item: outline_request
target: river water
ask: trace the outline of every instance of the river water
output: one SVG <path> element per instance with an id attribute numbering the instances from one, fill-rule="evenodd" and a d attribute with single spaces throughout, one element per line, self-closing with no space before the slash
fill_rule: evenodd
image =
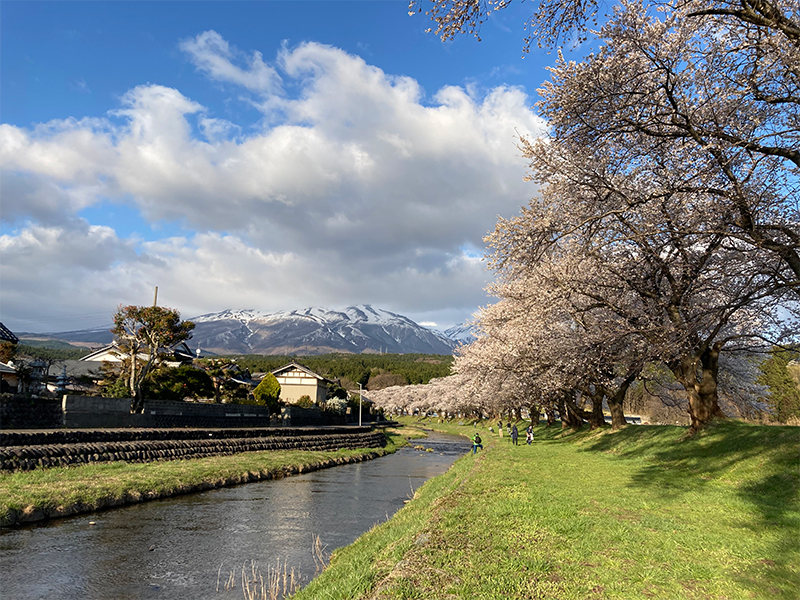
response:
<path id="1" fill-rule="evenodd" d="M 432 433 L 429 438 L 413 442 L 435 450 L 426 452 L 406 447 L 393 454 L 367 462 L 341 466 L 277 480 L 254 483 L 156 501 L 19 528 L 0 530 L 0 598 L 12 600 L 57 599 L 137 600 L 142 599 L 242 599 L 241 568 L 254 562 L 264 575 L 280 561 L 307 584 L 317 571 L 312 549 L 317 535 L 326 552 L 351 543 L 374 525 L 390 518 L 425 480 L 445 472 L 471 445 L 463 438 Z M 235 588 L 226 590 L 224 585 L 233 571 Z"/>

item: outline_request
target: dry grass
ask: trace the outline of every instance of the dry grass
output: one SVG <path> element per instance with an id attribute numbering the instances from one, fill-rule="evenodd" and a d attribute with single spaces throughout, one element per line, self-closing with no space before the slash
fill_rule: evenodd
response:
<path id="1" fill-rule="evenodd" d="M 261 567 L 254 561 L 243 565 L 238 579 L 236 569 L 231 569 L 223 581 L 222 576 L 222 565 L 218 571 L 217 583 L 215 591 L 219 593 L 220 589 L 227 591 L 237 588 L 237 578 L 240 582 L 244 600 L 280 600 L 294 594 L 306 583 L 285 560 L 278 559 L 274 565 L 267 565 L 266 569 L 262 571 Z M 315 576 L 327 567 L 330 558 L 322 544 L 319 536 L 314 536 L 312 552 L 316 567 Z"/>

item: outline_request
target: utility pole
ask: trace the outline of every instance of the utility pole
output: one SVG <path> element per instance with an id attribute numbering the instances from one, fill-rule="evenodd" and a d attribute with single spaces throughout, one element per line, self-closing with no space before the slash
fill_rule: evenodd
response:
<path id="1" fill-rule="evenodd" d="M 363 384 L 359 383 L 359 427 L 361 427 L 362 423 L 362 396 L 363 394 L 362 389 L 362 385 Z"/>
<path id="2" fill-rule="evenodd" d="M 157 300 L 158 290 L 158 286 L 155 286 L 154 301 L 153 307 L 157 307 Z"/>

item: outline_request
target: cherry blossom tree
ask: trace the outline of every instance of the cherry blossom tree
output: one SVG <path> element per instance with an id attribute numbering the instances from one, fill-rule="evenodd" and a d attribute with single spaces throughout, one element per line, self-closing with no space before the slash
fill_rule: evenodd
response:
<path id="1" fill-rule="evenodd" d="M 539 109 L 552 125 L 552 137 L 566 149 L 592 149 L 606 158 L 608 170 L 635 175 L 642 167 L 658 174 L 658 183 L 648 200 L 656 201 L 666 193 L 695 195 L 698 214 L 706 229 L 713 227 L 727 237 L 776 255 L 787 269 L 781 272 L 786 284 L 796 290 L 800 274 L 798 201 L 800 196 L 800 44 L 797 0 L 781 3 L 672 2 L 658 5 L 658 12 L 642 2 L 622 1 L 598 34 L 604 45 L 583 62 L 566 61 L 560 55 L 549 82 L 544 84 Z M 682 169 L 671 171 L 678 160 Z"/>
<path id="2" fill-rule="evenodd" d="M 548 285 L 564 296 L 564 308 L 581 334 L 580 353 L 592 356 L 592 347 L 605 353 L 607 359 L 598 363 L 603 370 L 627 363 L 625 381 L 648 361 L 665 362 L 686 389 L 694 429 L 722 415 L 717 400 L 718 355 L 726 343 L 780 334 L 777 310 L 791 289 L 785 285 L 785 264 L 778 255 L 726 235 L 712 216 L 704 212 L 706 196 L 693 190 L 682 193 L 662 187 L 665 177 L 678 178 L 687 173 L 679 152 L 663 149 L 660 165 L 640 165 L 635 172 L 617 170 L 606 152 L 598 153 L 591 148 L 577 149 L 554 139 L 522 145 L 531 158 L 532 178 L 542 186 L 542 195 L 521 211 L 521 216 L 500 221 L 488 240 L 494 251 L 489 260 L 503 283 L 521 283 L 521 288 Z M 630 348 L 637 348 L 635 356 L 622 357 Z"/>
<path id="3" fill-rule="evenodd" d="M 582 294 L 570 290 L 575 270 L 583 268 L 587 264 L 565 252 L 559 256 L 551 255 L 523 264 L 518 256 L 499 274 L 503 280 L 489 289 L 500 301 L 481 310 L 477 317 L 476 326 L 483 335 L 474 343 L 462 349 L 454 367 L 457 373 L 471 376 L 483 387 L 491 386 L 513 390 L 514 405 L 527 407 L 533 414 L 558 408 L 564 425 L 579 429 L 585 419 L 595 428 L 605 424 L 603 407 L 606 403 L 611 411 L 613 427 L 618 428 L 626 424 L 621 405 L 626 392 L 644 364 L 643 340 L 626 337 L 626 324 L 613 314 Z M 527 230 L 521 222 L 502 221 L 525 238 Z M 503 250 L 515 251 L 506 244 Z M 590 409 L 583 408 L 588 401 Z"/>
<path id="4" fill-rule="evenodd" d="M 575 391 L 592 399 L 591 419 L 597 420 L 600 398 L 616 398 L 647 362 L 665 364 L 685 390 L 694 430 L 723 415 L 719 403 L 720 357 L 728 348 L 738 352 L 797 333 L 780 318 L 780 311 L 796 307 L 800 272 L 800 25 L 798 0 L 699 0 L 645 1 L 619 0 L 596 32 L 586 26 L 599 14 L 595 0 L 539 0 L 528 23 L 532 41 L 551 46 L 573 32 L 600 45 L 583 61 L 568 61 L 559 53 L 550 81 L 542 85 L 539 112 L 552 124 L 548 139 L 521 140 L 521 149 L 531 162 L 531 178 L 543 190 L 518 217 L 500 221 L 489 239 L 491 265 L 498 273 L 498 307 L 481 312 L 487 338 L 467 350 L 457 370 L 497 389 L 513 378 L 555 400 L 564 418 L 582 418 Z M 508 1 L 412 0 L 410 10 L 427 8 L 439 35 L 446 39 L 462 33 L 478 34 L 482 22 Z M 548 312 L 534 308 L 546 301 Z"/>
<path id="5" fill-rule="evenodd" d="M 800 279 L 800 219 L 798 215 L 800 160 L 800 8 L 799 0 L 620 0 L 609 5 L 613 14 L 599 16 L 597 0 L 539 0 L 532 10 L 526 47 L 532 41 L 552 47 L 566 36 L 593 37 L 600 48 L 581 62 L 567 61 L 560 54 L 550 81 L 544 84 L 539 111 L 552 125 L 553 139 L 577 149 L 589 147 L 604 153 L 617 170 L 633 172 L 642 165 L 659 164 L 664 148 L 678 149 L 686 166 L 680 178 L 664 178 L 663 184 L 678 192 L 694 191 L 704 197 L 705 215 L 711 215 L 722 233 L 777 255 L 787 268 L 785 283 L 796 290 Z M 511 0 L 410 0 L 410 12 L 425 10 L 436 23 L 435 33 L 447 40 L 464 33 L 478 35 L 481 23 L 510 4 Z M 606 21 L 598 31 L 587 30 L 598 16 Z"/>

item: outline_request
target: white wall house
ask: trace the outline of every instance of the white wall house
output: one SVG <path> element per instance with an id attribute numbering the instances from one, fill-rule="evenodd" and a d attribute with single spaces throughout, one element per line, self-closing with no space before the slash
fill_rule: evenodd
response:
<path id="1" fill-rule="evenodd" d="M 162 360 L 170 367 L 176 367 L 185 363 L 191 363 L 195 356 L 184 341 L 179 343 L 169 348 L 159 348 L 158 352 Z M 126 357 L 126 353 L 120 348 L 116 341 L 108 345 L 94 351 L 88 355 L 81 358 L 80 361 L 97 362 L 110 362 L 115 363 L 124 361 Z M 146 351 L 142 351 L 137 356 L 140 360 L 145 361 L 150 357 Z"/>
<path id="2" fill-rule="evenodd" d="M 322 403 L 326 397 L 328 385 L 334 382 L 322 376 L 299 364 L 293 362 L 271 372 L 273 373 L 281 387 L 280 398 L 283 402 L 294 404 L 302 395 L 307 395 L 317 404 Z"/>

